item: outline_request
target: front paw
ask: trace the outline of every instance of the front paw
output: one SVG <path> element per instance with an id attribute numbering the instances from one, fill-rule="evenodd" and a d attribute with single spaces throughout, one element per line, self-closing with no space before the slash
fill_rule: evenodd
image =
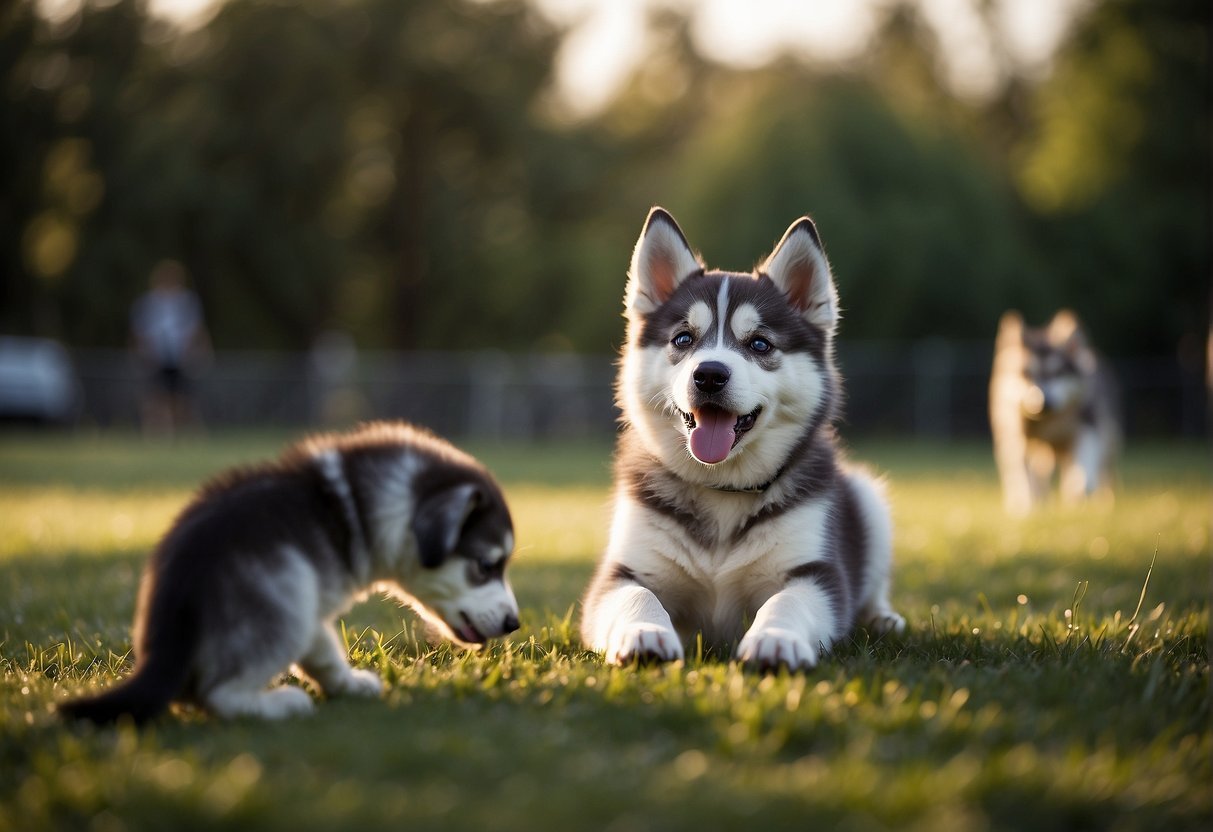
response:
<path id="1" fill-rule="evenodd" d="M 764 672 L 778 670 L 781 666 L 793 671 L 812 669 L 817 664 L 818 652 L 808 641 L 787 630 L 779 629 L 768 629 L 757 632 L 750 631 L 742 640 L 738 647 L 737 656 L 747 667 Z"/>
<path id="2" fill-rule="evenodd" d="M 333 695 L 374 698 L 381 695 L 383 688 L 383 683 L 379 675 L 373 671 L 361 669 L 350 669 L 348 673 L 344 674 L 337 683 L 326 689 L 326 693 Z"/>
<path id="3" fill-rule="evenodd" d="M 877 635 L 902 634 L 907 626 L 904 617 L 892 610 L 886 610 L 873 615 L 868 621 L 868 628 Z"/>
<path id="4" fill-rule="evenodd" d="M 650 663 L 682 660 L 684 656 L 682 645 L 676 633 L 669 628 L 650 624 L 634 624 L 621 628 L 612 635 L 606 653 L 606 661 L 611 664 L 624 665 L 635 663 Z"/>

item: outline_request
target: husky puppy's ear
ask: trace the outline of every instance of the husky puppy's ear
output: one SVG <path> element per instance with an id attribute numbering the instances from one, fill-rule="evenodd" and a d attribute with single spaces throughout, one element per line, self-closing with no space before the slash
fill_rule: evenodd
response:
<path id="1" fill-rule="evenodd" d="M 630 266 L 626 298 L 627 310 L 646 315 L 662 305 L 673 293 L 685 278 L 703 269 L 702 264 L 692 250 L 674 218 L 662 208 L 654 207 L 650 211 L 633 253 Z"/>
<path id="2" fill-rule="evenodd" d="M 1077 317 L 1072 310 L 1063 308 L 1055 313 L 1048 326 L 1048 337 L 1053 344 L 1061 346 L 1076 339 L 1083 340 L 1083 334 Z"/>
<path id="3" fill-rule="evenodd" d="M 1004 312 L 999 320 L 999 337 L 1020 337 L 1024 327 L 1024 321 L 1021 313 L 1017 310 L 1012 309 Z"/>
<path id="4" fill-rule="evenodd" d="M 483 498 L 479 486 L 474 483 L 463 483 L 428 496 L 418 504 L 413 521 L 413 527 L 421 563 L 424 568 L 434 568 L 442 564 L 458 545 L 464 524 L 472 512 L 481 502 Z"/>
<path id="5" fill-rule="evenodd" d="M 1094 372 L 1096 361 L 1094 353 L 1090 347 L 1087 337 L 1077 316 L 1072 310 L 1064 308 L 1055 313 L 1048 326 L 1048 337 L 1050 342 L 1063 350 L 1080 369 L 1087 372 Z"/>
<path id="6" fill-rule="evenodd" d="M 814 223 L 808 216 L 799 219 L 790 226 L 771 254 L 759 268 L 759 272 L 768 276 L 785 294 L 791 304 L 811 323 L 829 333 L 833 332 L 839 318 L 838 299 L 831 272 Z"/>
<path id="7" fill-rule="evenodd" d="M 1024 338 L 1024 323 L 1022 315 L 1016 310 L 1008 310 L 1000 317 L 996 339 L 996 349 L 1000 350 L 1015 347 L 1022 347 Z"/>

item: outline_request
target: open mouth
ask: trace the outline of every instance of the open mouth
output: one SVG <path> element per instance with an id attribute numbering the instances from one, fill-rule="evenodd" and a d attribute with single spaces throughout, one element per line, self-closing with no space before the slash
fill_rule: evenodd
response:
<path id="1" fill-rule="evenodd" d="M 723 461 L 745 433 L 753 428 L 762 409 L 758 407 L 748 414 L 739 415 L 714 405 L 706 405 L 690 413 L 679 411 L 688 430 L 688 446 L 693 456 L 702 463 L 713 464 Z"/>
<path id="2" fill-rule="evenodd" d="M 487 642 L 487 638 L 475 627 L 466 613 L 461 611 L 460 615 L 463 623 L 455 630 L 456 635 L 462 640 L 469 643 L 479 644 L 483 644 Z"/>

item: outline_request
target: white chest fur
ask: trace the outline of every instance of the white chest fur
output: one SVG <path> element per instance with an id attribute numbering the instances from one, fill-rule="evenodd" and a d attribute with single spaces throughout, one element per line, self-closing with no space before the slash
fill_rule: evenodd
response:
<path id="1" fill-rule="evenodd" d="M 683 635 L 700 629 L 709 643 L 728 643 L 738 639 L 760 604 L 782 585 L 789 569 L 823 557 L 830 498 L 816 498 L 739 533 L 754 512 L 754 501 L 744 495 L 721 494 L 708 496 L 697 519 L 703 530 L 698 543 L 683 521 L 646 508 L 627 494 L 618 496 L 608 558 L 629 563 L 645 585 L 654 591 Z"/>

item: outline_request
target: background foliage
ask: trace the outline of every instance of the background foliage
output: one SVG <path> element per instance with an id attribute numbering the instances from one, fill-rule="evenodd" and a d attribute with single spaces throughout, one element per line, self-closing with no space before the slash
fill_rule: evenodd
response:
<path id="1" fill-rule="evenodd" d="M 1208 6 L 1197 0 L 1107 0 L 1082 11 L 1046 75 L 1010 77 L 991 98 L 958 99 L 941 79 L 939 46 L 911 3 L 892 3 L 866 56 L 839 67 L 788 58 L 757 70 L 730 70 L 697 54 L 684 17 L 666 10 L 655 19 L 652 54 L 603 113 L 572 122 L 552 102 L 553 63 L 562 33 L 523 1 L 230 0 L 206 26 L 184 35 L 149 17 L 142 0 L 85 0 L 80 13 L 60 23 L 43 20 L 29 0 L 0 8 L 0 331 L 47 334 L 81 346 L 125 343 L 127 310 L 155 260 L 171 255 L 185 262 L 204 301 L 217 347 L 305 347 L 325 328 L 347 328 L 364 347 L 610 349 L 620 340 L 619 299 L 628 250 L 649 204 L 666 204 L 712 264 L 747 269 L 802 212 L 817 217 L 851 309 L 847 335 L 900 339 L 928 335 L 988 338 L 1002 309 L 1016 305 L 1038 320 L 1063 303 L 1078 308 L 1108 352 L 1197 352 L 1207 325 L 1210 264 L 1208 53 Z"/>

